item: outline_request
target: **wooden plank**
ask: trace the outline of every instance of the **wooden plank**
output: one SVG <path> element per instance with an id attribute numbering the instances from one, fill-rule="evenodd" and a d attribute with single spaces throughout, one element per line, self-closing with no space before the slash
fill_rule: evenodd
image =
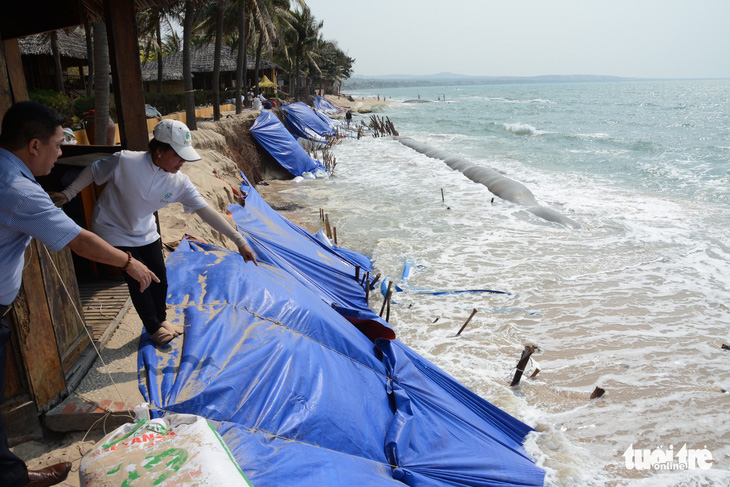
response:
<path id="1" fill-rule="evenodd" d="M 17 39 L 3 41 L 10 85 L 14 102 L 29 100 L 27 87 L 20 53 Z"/>
<path id="2" fill-rule="evenodd" d="M 80 287 L 80 292 L 84 316 L 87 326 L 91 328 L 92 335 L 99 348 L 103 347 L 116 329 L 131 305 L 131 301 L 126 283 L 122 281 L 112 281 L 98 280 L 84 283 Z"/>
<path id="3" fill-rule="evenodd" d="M 110 59 L 120 133 L 121 145 L 130 150 L 147 150 L 149 139 L 146 124 L 143 89 L 134 4 L 134 0 L 104 0 L 105 14 L 109 44 Z"/>
<path id="4" fill-rule="evenodd" d="M 6 401 L 12 401 L 23 395 L 28 395 L 28 387 L 27 380 L 23 366 L 23 362 L 17 339 L 17 334 L 13 333 L 7 347 L 6 381 L 5 394 L 4 398 L 0 397 L 0 406 Z M 12 317 L 12 311 L 7 317 Z"/>
<path id="5" fill-rule="evenodd" d="M 21 290 L 13 308 L 12 330 L 17 334 L 19 347 L 23 357 L 31 395 L 39 410 L 45 410 L 60 395 L 65 391 L 66 386 L 61 367 L 61 363 L 45 291 L 39 257 L 41 250 L 34 238 L 25 254 L 32 253 L 25 259 L 29 262 L 23 273 Z"/>
<path id="6" fill-rule="evenodd" d="M 4 116 L 5 112 L 9 109 L 13 102 L 10 80 L 4 46 L 4 43 L 0 43 L 0 119 Z"/>
<path id="7" fill-rule="evenodd" d="M 59 352 L 62 360 L 64 374 L 90 342 L 86 333 L 82 319 L 78 315 L 81 311 L 82 306 L 71 253 L 68 248 L 64 248 L 57 252 L 47 252 L 44 246 L 37 244 L 40 251 L 39 258 L 50 315 L 55 333 Z"/>

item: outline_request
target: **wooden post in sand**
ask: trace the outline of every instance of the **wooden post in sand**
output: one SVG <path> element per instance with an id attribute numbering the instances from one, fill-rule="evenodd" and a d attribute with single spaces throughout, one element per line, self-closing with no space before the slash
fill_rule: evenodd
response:
<path id="1" fill-rule="evenodd" d="M 390 294 L 388 294 L 388 298 L 386 301 L 388 305 L 385 308 L 385 321 L 388 322 L 390 321 Z"/>
<path id="2" fill-rule="evenodd" d="M 381 273 L 378 273 L 369 285 L 369 289 L 372 290 L 373 290 L 376 284 L 380 279 L 381 275 Z"/>
<path id="3" fill-rule="evenodd" d="M 520 381 L 530 357 L 534 352 L 538 350 L 538 347 L 533 345 L 526 345 L 523 351 L 520 359 L 517 365 L 515 374 L 512 381 L 510 385 L 512 387 L 519 385 Z"/>
<path id="4" fill-rule="evenodd" d="M 441 189 L 442 203 L 445 203 L 444 191 L 442 187 Z"/>
<path id="5" fill-rule="evenodd" d="M 474 308 L 471 314 L 464 324 L 462 326 L 458 332 L 457 332 L 456 336 L 460 336 L 460 335 L 462 332 L 470 322 L 477 312 L 478 310 L 475 308 Z"/>
<path id="6" fill-rule="evenodd" d="M 337 236 L 336 227 L 333 227 L 333 231 L 334 241 L 335 246 L 337 246 L 338 242 L 337 241 Z"/>
<path id="7" fill-rule="evenodd" d="M 370 277 L 369 270 L 366 274 L 365 283 L 365 295 L 366 303 L 370 302 L 369 301 L 370 285 L 370 280 L 369 275 Z"/>
<path id="8" fill-rule="evenodd" d="M 384 299 L 379 315 L 381 318 L 386 307 L 386 303 L 389 302 L 392 291 L 392 285 L 393 285 L 392 281 L 390 282 L 389 282 L 386 294 L 384 297 Z"/>
<path id="9" fill-rule="evenodd" d="M 332 239 L 332 235 L 331 228 L 328 216 L 329 215 L 325 214 L 325 224 L 327 237 L 330 239 Z"/>
<path id="10" fill-rule="evenodd" d="M 360 265 L 356 265 L 355 268 L 355 279 L 358 283 L 360 280 Z"/>

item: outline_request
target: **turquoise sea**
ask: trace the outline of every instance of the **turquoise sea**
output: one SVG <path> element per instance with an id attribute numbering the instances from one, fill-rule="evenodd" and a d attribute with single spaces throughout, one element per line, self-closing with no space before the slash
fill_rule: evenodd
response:
<path id="1" fill-rule="evenodd" d="M 581 223 L 577 230 L 541 219 L 520 206 L 498 198 L 440 160 L 427 157 L 390 138 L 346 139 L 334 148 L 337 164 L 333 179 L 290 184 L 282 191 L 316 213 L 322 207 L 337 230 L 339 244 L 372 257 L 376 270 L 405 289 L 394 295 L 390 321 L 400 339 L 483 397 L 538 430 L 525 444 L 531 456 L 547 470 L 549 486 L 730 486 L 730 353 L 722 344 L 730 344 L 730 80 L 556 84 L 526 84 L 397 89 L 351 93 L 356 97 L 387 97 L 391 104 L 375 115 L 389 118 L 402 135 L 497 171 L 529 188 L 539 203 Z M 509 388 L 521 350 L 529 343 L 539 347 L 519 387 Z M 511 294 L 425 294 L 419 291 L 486 289 L 502 290 Z M 460 337 L 454 336 L 475 308 L 478 312 Z M 588 399 L 597 386 L 607 391 L 601 399 Z M 382 297 L 373 295 L 370 306 L 379 312 Z M 405 263 L 412 265 L 408 278 L 401 279 Z M 419 97 L 427 103 L 402 103 Z"/>

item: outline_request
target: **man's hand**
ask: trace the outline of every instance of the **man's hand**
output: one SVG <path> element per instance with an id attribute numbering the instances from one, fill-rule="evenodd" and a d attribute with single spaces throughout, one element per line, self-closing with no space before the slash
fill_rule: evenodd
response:
<path id="1" fill-rule="evenodd" d="M 58 207 L 60 207 L 69 202 L 67 198 L 63 193 L 59 192 L 48 192 L 48 194 L 54 204 Z"/>
<path id="2" fill-rule="evenodd" d="M 241 255 L 246 263 L 252 261 L 257 267 L 258 265 L 253 251 L 246 243 L 244 246 L 238 247 L 238 250 Z"/>
<path id="3" fill-rule="evenodd" d="M 133 258 L 132 258 L 125 271 L 129 275 L 140 283 L 140 292 L 143 292 L 150 284 L 153 279 L 156 283 L 160 282 L 159 278 L 141 262 Z"/>
<path id="4" fill-rule="evenodd" d="M 76 253 L 81 256 L 93 261 L 118 267 L 124 267 L 128 260 L 128 255 L 124 252 L 113 247 L 98 236 L 82 228 L 81 231 L 67 246 Z M 127 274 L 140 283 L 140 293 L 150 285 L 151 281 L 160 282 L 156 275 L 142 263 L 136 259 L 132 258 L 126 269 Z"/>

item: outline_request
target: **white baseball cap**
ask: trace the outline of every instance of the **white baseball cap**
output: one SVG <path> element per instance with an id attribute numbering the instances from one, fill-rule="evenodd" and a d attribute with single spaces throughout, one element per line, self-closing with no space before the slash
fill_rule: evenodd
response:
<path id="1" fill-rule="evenodd" d="M 164 119 L 154 127 L 153 134 L 154 138 L 160 142 L 169 144 L 176 153 L 179 156 L 186 161 L 196 161 L 202 159 L 197 152 L 193 149 L 191 135 L 190 131 L 186 125 L 178 120 L 168 119 Z"/>

